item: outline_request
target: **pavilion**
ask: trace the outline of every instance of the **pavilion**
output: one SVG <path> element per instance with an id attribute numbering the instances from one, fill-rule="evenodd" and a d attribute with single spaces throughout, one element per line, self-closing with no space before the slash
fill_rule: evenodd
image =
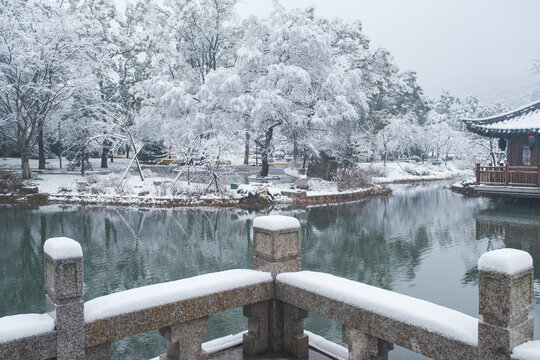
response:
<path id="1" fill-rule="evenodd" d="M 504 153 L 506 149 L 506 162 L 494 163 L 495 157 L 491 163 L 485 164 L 476 163 L 476 191 L 480 193 L 516 196 L 517 197 L 540 197 L 540 148 L 535 144 L 539 140 L 540 130 L 540 101 L 509 112 L 489 117 L 477 119 L 464 119 L 463 121 L 469 131 L 486 137 L 497 138 L 499 147 Z"/>

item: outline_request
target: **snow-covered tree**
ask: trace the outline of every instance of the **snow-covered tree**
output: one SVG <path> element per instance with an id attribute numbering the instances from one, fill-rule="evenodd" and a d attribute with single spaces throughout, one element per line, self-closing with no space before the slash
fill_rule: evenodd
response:
<path id="1" fill-rule="evenodd" d="M 188 64 L 196 73 L 203 84 L 208 73 L 221 67 L 229 67 L 233 65 L 238 40 L 241 34 L 241 29 L 238 25 L 234 11 L 236 0 L 169 0 L 157 9 L 156 18 L 160 20 L 161 28 L 160 33 L 165 47 L 169 47 L 166 51 L 167 56 L 173 55 L 179 59 L 161 58 L 162 62 L 174 78 L 184 75 L 180 72 Z M 183 60 L 180 64 L 177 59 Z M 165 50 L 163 46 L 160 50 Z"/>
<path id="2" fill-rule="evenodd" d="M 22 174 L 25 179 L 30 178 L 29 158 L 37 136 L 48 119 L 65 103 L 72 98 L 75 91 L 91 84 L 88 79 L 91 75 L 91 67 L 88 60 L 93 49 L 89 43 L 79 35 L 85 31 L 86 22 L 67 11 L 67 6 L 61 7 L 56 1 L 42 1 L 6 0 L 1 2 L 0 23 L 0 131 L 7 137 L 16 143 L 20 151 Z"/>

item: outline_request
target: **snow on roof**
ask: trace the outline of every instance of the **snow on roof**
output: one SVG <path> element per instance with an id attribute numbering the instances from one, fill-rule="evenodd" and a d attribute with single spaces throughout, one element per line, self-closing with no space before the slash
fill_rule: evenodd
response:
<path id="1" fill-rule="evenodd" d="M 478 270 L 482 271 L 502 273 L 504 274 L 511 275 L 518 273 L 533 266 L 533 260 L 530 254 L 524 251 L 515 249 L 505 248 L 507 249 L 500 249 L 487 252 L 481 256 L 478 262 Z"/>
<path id="2" fill-rule="evenodd" d="M 482 135 L 493 136 L 506 136 L 504 135 L 519 133 L 536 134 L 540 133 L 540 101 L 539 101 L 521 108 L 505 113 L 490 117 L 475 119 L 464 119 L 463 121 L 466 125 L 468 130 Z"/>
<path id="3" fill-rule="evenodd" d="M 0 317 L 0 343 L 7 343 L 19 339 L 44 334 L 55 329 L 55 322 L 53 318 L 47 314 L 21 314 L 17 315 Z"/>
<path id="4" fill-rule="evenodd" d="M 277 276 L 278 281 L 351 305 L 425 329 L 473 346 L 477 346 L 478 340 L 478 319 L 454 310 L 422 300 L 365 284 L 323 273 L 304 271 L 291 273 L 282 273 Z"/>
<path id="5" fill-rule="evenodd" d="M 253 223 L 253 227 L 264 229 L 270 231 L 275 231 L 300 228 L 300 224 L 299 220 L 293 217 L 278 215 L 271 215 L 269 216 L 264 216 L 256 217 Z"/>
<path id="6" fill-rule="evenodd" d="M 146 286 L 128 290 L 96 298 L 85 303 L 84 314 L 86 323 L 93 321 L 158 306 L 207 295 L 218 292 L 225 291 L 269 281 L 273 279 L 270 273 L 261 272 L 253 270 L 236 269 L 215 273 L 207 274 L 185 279 Z"/>
<path id="7" fill-rule="evenodd" d="M 52 258 L 52 259 L 57 260 L 81 257 L 83 256 L 81 245 L 76 241 L 66 237 L 58 237 L 56 238 L 51 238 L 46 241 L 44 245 L 44 252 Z"/>
<path id="8" fill-rule="evenodd" d="M 540 340 L 530 341 L 517 346 L 512 349 L 511 359 L 518 360 L 540 360 Z"/>

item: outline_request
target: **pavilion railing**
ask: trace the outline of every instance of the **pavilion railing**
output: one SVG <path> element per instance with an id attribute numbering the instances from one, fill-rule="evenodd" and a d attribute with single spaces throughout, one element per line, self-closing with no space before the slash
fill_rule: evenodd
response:
<path id="1" fill-rule="evenodd" d="M 489 185 L 512 186 L 540 187 L 540 166 L 513 166 L 506 164 L 503 166 L 482 166 L 477 163 L 476 172 L 476 180 L 477 184 Z"/>

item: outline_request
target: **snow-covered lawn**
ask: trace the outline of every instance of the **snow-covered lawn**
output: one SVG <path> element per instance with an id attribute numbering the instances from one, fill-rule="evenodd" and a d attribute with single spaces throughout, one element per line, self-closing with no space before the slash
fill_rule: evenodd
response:
<path id="1" fill-rule="evenodd" d="M 94 172 L 99 173 L 115 171 L 119 171 L 126 168 L 131 159 L 121 158 L 115 158 L 112 163 L 108 159 L 108 168 L 104 169 L 100 169 L 101 159 L 99 158 L 90 158 L 89 161 L 91 168 L 87 168 L 86 170 L 89 174 Z M 70 168 L 70 162 L 65 158 L 63 158 L 62 165 L 62 169 L 59 168 L 59 159 L 46 159 L 46 173 L 67 173 Z M 0 170 L 21 171 L 21 160 L 18 158 L 0 158 Z M 33 177 L 37 173 L 43 172 L 43 170 L 38 170 L 38 159 L 30 159 L 29 162 L 30 167 Z M 71 172 L 77 173 L 79 169 L 78 168 Z"/>
<path id="2" fill-rule="evenodd" d="M 59 201 L 82 202 L 137 205 L 139 203 L 159 203 L 164 205 L 170 200 L 183 200 L 187 202 L 192 202 L 196 200 L 228 199 L 233 200 L 239 196 L 236 192 L 226 189 L 221 193 L 217 194 L 206 190 L 209 184 L 180 181 L 173 185 L 174 179 L 160 176 L 147 170 L 143 170 L 146 177 L 143 182 L 137 174 L 130 174 L 121 182 L 122 173 L 116 172 L 105 174 L 94 174 L 85 176 L 60 174 L 40 174 L 30 181 L 37 186 L 40 192 L 50 193 L 52 200 Z"/>

